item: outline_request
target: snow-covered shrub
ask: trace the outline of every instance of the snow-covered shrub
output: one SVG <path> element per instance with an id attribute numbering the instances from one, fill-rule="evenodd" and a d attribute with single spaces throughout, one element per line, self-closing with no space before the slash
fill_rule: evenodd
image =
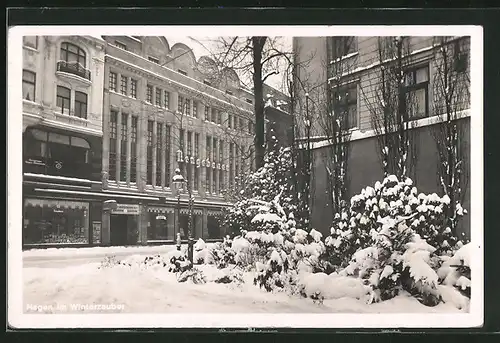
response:
<path id="1" fill-rule="evenodd" d="M 472 247 L 471 243 L 468 243 L 460 248 L 451 258 L 446 256 L 442 257 L 444 261 L 437 272 L 440 279 L 444 285 L 454 287 L 463 295 L 470 298 L 471 290 L 471 274 L 470 263 L 471 253 L 470 251 Z"/>
<path id="2" fill-rule="evenodd" d="M 336 299 L 347 297 L 367 301 L 371 299 L 372 290 L 371 287 L 364 285 L 361 279 L 352 277 L 343 276 L 333 273 L 328 275 L 324 273 L 299 273 L 298 280 L 298 286 L 299 292 L 302 296 L 310 298 L 316 301 L 322 302 L 323 300 Z"/>
<path id="3" fill-rule="evenodd" d="M 242 271 L 236 268 L 228 268 L 221 270 L 225 273 L 214 280 L 215 283 L 221 283 L 225 284 L 232 283 L 239 285 L 244 283 L 243 275 Z"/>
<path id="4" fill-rule="evenodd" d="M 254 279 L 254 284 L 264 289 L 269 292 L 276 291 L 286 291 L 291 289 L 292 285 L 296 283 L 296 274 L 293 270 L 289 270 L 288 256 L 284 251 L 273 248 L 267 263 L 256 262 L 256 275 Z"/>
<path id="5" fill-rule="evenodd" d="M 169 272 L 177 273 L 186 271 L 192 268 L 192 264 L 191 263 L 185 254 L 180 251 L 176 250 L 172 250 L 174 251 L 169 252 L 167 256 L 167 267 Z"/>
<path id="6" fill-rule="evenodd" d="M 211 264 L 214 262 L 210 247 L 206 245 L 206 244 L 200 237 L 197 242 L 194 244 L 193 249 L 193 263 L 196 264 Z"/>
<path id="7" fill-rule="evenodd" d="M 119 264 L 121 263 L 119 262 L 121 261 L 117 260 L 116 256 L 106 256 L 98 268 L 99 269 L 104 269 L 113 267 Z"/>
<path id="8" fill-rule="evenodd" d="M 190 281 L 195 284 L 202 284 L 206 283 L 206 278 L 201 270 L 198 269 L 193 267 L 194 268 L 187 269 L 180 272 L 177 277 L 177 281 L 179 282 L 183 282 Z"/>
<path id="9" fill-rule="evenodd" d="M 276 141 L 270 141 L 271 146 L 264 158 L 264 165 L 255 172 L 247 176 L 243 183 L 243 188 L 233 195 L 234 205 L 224 210 L 222 225 L 226 228 L 227 232 L 231 232 L 233 237 L 240 235 L 241 230 L 254 231 L 270 230 L 276 232 L 281 229 L 282 224 L 291 225 L 288 215 L 295 213 L 297 209 L 297 195 L 290 181 L 292 175 L 293 165 L 292 152 L 290 148 L 280 148 Z M 279 197 L 279 204 L 275 201 Z"/>
<path id="10" fill-rule="evenodd" d="M 422 238 L 437 249 L 437 253 L 451 255 L 456 248 L 458 240 L 447 226 L 446 209 L 449 205 L 449 198 L 445 196 L 441 198 L 435 193 L 428 195 L 418 192 L 411 179 L 400 181 L 392 175 L 385 178 L 382 183 L 377 181 L 374 186 L 364 188 L 361 193 L 352 197 L 350 207 L 343 212 L 336 215 L 331 230 L 331 234 L 325 241 L 328 255 L 339 264 L 345 266 L 356 251 L 374 244 L 372 229 L 377 232 L 382 229 L 381 220 L 401 222 L 404 226 L 410 228 Z"/>
<path id="11" fill-rule="evenodd" d="M 323 257 L 326 251 L 326 247 L 322 240 L 322 234 L 314 229 L 312 229 L 309 233 L 300 229 L 295 230 L 291 240 L 293 243 L 290 250 L 289 256 L 291 267 L 299 271 L 305 271 L 314 273 L 321 272 L 331 273 L 333 270 L 333 266 Z"/>
<path id="12" fill-rule="evenodd" d="M 231 248 L 232 244 L 232 240 L 228 237 L 225 237 L 223 242 L 219 242 L 213 245 L 209 250 L 209 256 L 207 258 L 209 262 L 215 264 L 218 269 L 226 268 L 227 266 L 236 264 L 235 260 L 236 252 Z"/>

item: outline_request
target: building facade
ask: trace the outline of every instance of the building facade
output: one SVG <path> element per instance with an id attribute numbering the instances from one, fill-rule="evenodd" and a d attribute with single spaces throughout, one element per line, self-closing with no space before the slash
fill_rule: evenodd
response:
<path id="1" fill-rule="evenodd" d="M 100 243 L 100 237 L 93 236 L 92 223 L 101 223 L 101 178 L 102 112 L 104 69 L 104 52 L 105 42 L 98 37 L 82 36 L 24 36 L 23 41 L 22 112 L 23 130 L 23 247 L 58 244 L 69 244 L 84 245 Z"/>
<path id="2" fill-rule="evenodd" d="M 310 116 L 314 156 L 313 177 L 312 225 L 326 234 L 329 230 L 332 216 L 325 158 L 329 158 L 330 136 L 325 124 L 332 108 L 345 110 L 347 118 L 346 130 L 350 131 L 349 156 L 347 163 L 347 188 L 349 197 L 359 193 L 363 187 L 372 185 L 383 178 L 382 164 L 379 157 L 377 135 L 373 120 L 375 109 L 383 104 L 380 92 L 382 70 L 388 70 L 401 60 L 401 85 L 394 92 L 400 96 L 400 103 L 405 105 L 406 121 L 415 135 L 416 157 L 412 177 L 420 193 L 440 193 L 438 170 L 438 153 L 432 132 L 443 120 L 444 107 L 438 93 L 438 78 L 443 71 L 440 54 L 443 44 L 453 53 L 454 63 L 449 65 L 453 72 L 463 76 L 457 88 L 465 90 L 456 105 L 454 118 L 462 131 L 462 147 L 465 152 L 469 151 L 470 135 L 470 85 L 469 68 L 470 37 L 446 37 L 445 42 L 439 37 L 398 37 L 405 43 L 399 59 L 388 53 L 396 37 L 294 37 L 293 46 L 298 66 L 296 73 L 298 101 L 297 106 L 298 117 Z M 461 221 L 458 234 L 470 235 L 470 221 L 467 216 Z M 466 187 L 462 205 L 466 208 L 470 208 L 469 182 Z M 464 158 L 465 169 L 470 170 L 469 153 Z M 412 99 L 410 108 L 408 99 Z"/>
<path id="3" fill-rule="evenodd" d="M 106 44 L 103 103 L 103 142 L 102 149 L 103 191 L 111 196 L 120 195 L 117 211 L 104 213 L 103 224 L 103 243 L 112 245 L 135 244 L 158 244 L 174 241 L 179 233 L 182 239 L 188 239 L 189 198 L 187 188 L 192 189 L 193 236 L 204 240 L 219 239 L 224 233 L 218 222 L 223 207 L 227 205 L 226 190 L 235 186 L 235 180 L 250 169 L 253 161 L 253 95 L 242 87 L 236 74 L 232 70 L 215 71 L 215 63 L 205 56 L 197 60 L 188 46 L 180 43 L 171 45 L 164 37 L 104 36 Z M 177 189 L 172 180 L 177 167 L 186 181 L 182 189 Z"/>

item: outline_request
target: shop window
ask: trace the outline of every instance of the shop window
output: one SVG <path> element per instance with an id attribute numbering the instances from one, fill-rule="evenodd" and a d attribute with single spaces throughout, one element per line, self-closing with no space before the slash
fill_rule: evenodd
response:
<path id="1" fill-rule="evenodd" d="M 76 243 L 85 244 L 89 243 L 89 203 L 71 201 L 27 199 L 25 203 L 23 221 L 23 245 L 40 244 L 74 244 Z"/>
<path id="2" fill-rule="evenodd" d="M 207 224 L 208 238 L 211 239 L 216 239 L 221 237 L 221 233 L 220 226 L 219 222 L 217 218 L 213 216 L 208 216 L 207 219 Z"/>
<path id="3" fill-rule="evenodd" d="M 148 240 L 165 240 L 169 239 L 168 234 L 167 220 L 169 216 L 174 216 L 171 213 L 167 214 L 149 213 L 148 222 L 148 228 L 147 232 L 148 236 Z"/>

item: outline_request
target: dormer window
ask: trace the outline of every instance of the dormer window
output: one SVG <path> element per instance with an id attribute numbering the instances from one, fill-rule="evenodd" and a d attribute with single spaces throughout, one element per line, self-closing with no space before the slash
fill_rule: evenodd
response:
<path id="1" fill-rule="evenodd" d="M 182 74 L 186 76 L 188 75 L 187 72 L 181 69 L 178 69 L 177 71 Z"/>
<path id="2" fill-rule="evenodd" d="M 115 42 L 115 46 L 121 49 L 126 50 L 127 50 L 127 48 L 126 44 L 116 41 Z"/>
<path id="3" fill-rule="evenodd" d="M 148 60 L 151 62 L 158 64 L 160 64 L 160 63 L 159 59 L 155 58 L 150 56 L 149 58 L 148 56 Z"/>

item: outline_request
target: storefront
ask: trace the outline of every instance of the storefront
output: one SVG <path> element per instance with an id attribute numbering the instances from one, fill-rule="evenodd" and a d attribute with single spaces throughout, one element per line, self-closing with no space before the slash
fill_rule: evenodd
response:
<path id="1" fill-rule="evenodd" d="M 90 220 L 90 203 L 82 201 L 51 199 L 45 199 L 27 198 L 24 202 L 23 229 L 23 246 L 62 244 L 91 244 L 93 240 L 92 237 L 92 229 L 89 224 Z"/>
<path id="2" fill-rule="evenodd" d="M 139 204 L 130 204 L 118 203 L 116 209 L 112 210 L 109 214 L 110 231 L 109 238 L 109 245 L 116 246 L 131 245 L 135 245 L 141 241 L 140 233 L 139 218 L 140 213 L 141 213 Z"/>

